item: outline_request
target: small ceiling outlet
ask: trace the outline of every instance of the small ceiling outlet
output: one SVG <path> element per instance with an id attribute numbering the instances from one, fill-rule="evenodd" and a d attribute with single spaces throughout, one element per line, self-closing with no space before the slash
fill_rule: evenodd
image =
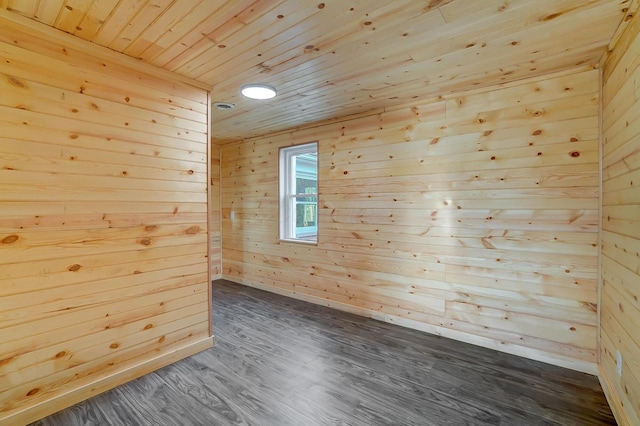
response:
<path id="1" fill-rule="evenodd" d="M 235 108 L 235 105 L 231 103 L 223 102 L 217 102 L 212 105 L 217 109 L 222 110 L 231 110 Z"/>

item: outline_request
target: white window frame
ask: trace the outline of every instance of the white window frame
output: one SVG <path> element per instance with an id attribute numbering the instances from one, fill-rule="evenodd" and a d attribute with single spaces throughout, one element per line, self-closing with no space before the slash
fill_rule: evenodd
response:
<path id="1" fill-rule="evenodd" d="M 279 236 L 281 241 L 298 242 L 312 244 L 317 244 L 318 228 L 317 224 L 318 206 L 318 194 L 296 194 L 296 166 L 295 161 L 297 156 L 307 154 L 318 153 L 318 142 L 312 142 L 299 145 L 280 148 L 279 157 L 279 166 L 280 170 L 279 179 L 280 186 L 279 195 L 280 202 L 279 215 Z M 296 237 L 296 198 L 301 196 L 308 197 L 315 197 L 316 209 L 315 208 L 316 220 L 316 230 L 315 239 Z M 318 174 L 318 161 L 316 161 L 316 179 Z"/>

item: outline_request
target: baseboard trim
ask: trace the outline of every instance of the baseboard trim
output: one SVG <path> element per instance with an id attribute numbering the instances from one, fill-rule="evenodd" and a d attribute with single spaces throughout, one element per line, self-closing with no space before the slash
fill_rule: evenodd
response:
<path id="1" fill-rule="evenodd" d="M 211 336 L 186 345 L 182 343 L 168 346 L 151 355 L 146 353 L 146 359 L 134 359 L 123 365 L 119 371 L 94 375 L 100 377 L 89 377 L 72 390 L 56 395 L 49 399 L 33 405 L 5 413 L 4 417 L 0 418 L 0 426 L 9 425 L 22 425 L 30 423 L 94 396 L 189 356 L 212 347 L 215 339 Z"/>

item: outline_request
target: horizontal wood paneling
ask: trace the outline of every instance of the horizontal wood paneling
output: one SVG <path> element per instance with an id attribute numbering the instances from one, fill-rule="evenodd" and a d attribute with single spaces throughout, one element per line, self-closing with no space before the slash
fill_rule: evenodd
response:
<path id="1" fill-rule="evenodd" d="M 599 93 L 597 71 L 575 72 L 476 91 L 365 117 L 222 145 L 223 276 L 228 279 L 451 337 L 590 372 L 596 372 L 599 136 L 598 115 Z M 278 147 L 319 140 L 319 235 L 317 247 L 278 242 Z"/>
<path id="2" fill-rule="evenodd" d="M 221 170 L 220 147 L 212 142 L 211 147 L 210 184 L 210 208 L 209 212 L 210 222 L 209 230 L 210 244 L 210 256 L 211 272 L 213 279 L 218 279 L 222 277 L 222 242 L 220 198 L 221 190 L 220 172 Z"/>
<path id="3" fill-rule="evenodd" d="M 0 181 L 0 424 L 24 424 L 165 364 L 211 345 L 209 313 L 208 225 L 207 208 L 209 147 L 207 91 L 154 73 L 152 67 L 109 59 L 110 54 L 85 43 L 83 50 L 75 41 L 36 28 L 3 21 L 0 27 L 0 51 L 3 58 L 0 68 Z"/>
<path id="4" fill-rule="evenodd" d="M 604 65 L 603 114 L 603 188 L 601 261 L 602 281 L 600 364 L 600 375 L 606 395 L 620 425 L 640 425 L 640 304 L 638 300 L 640 296 L 640 118 L 640 19 L 638 13 L 638 2 L 634 2 L 636 7 L 629 11 L 628 19 L 621 26 L 619 37 Z M 616 371 L 616 352 L 622 355 L 622 375 Z"/>

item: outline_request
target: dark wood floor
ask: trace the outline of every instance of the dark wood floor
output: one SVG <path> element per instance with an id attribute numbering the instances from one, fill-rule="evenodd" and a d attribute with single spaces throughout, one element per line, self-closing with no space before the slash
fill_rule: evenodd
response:
<path id="1" fill-rule="evenodd" d="M 615 425 L 596 377 L 395 326 L 268 293 L 220 280 L 214 282 L 214 326 L 217 342 L 214 348 L 183 360 L 39 421 L 34 425 L 278 425 Z"/>

